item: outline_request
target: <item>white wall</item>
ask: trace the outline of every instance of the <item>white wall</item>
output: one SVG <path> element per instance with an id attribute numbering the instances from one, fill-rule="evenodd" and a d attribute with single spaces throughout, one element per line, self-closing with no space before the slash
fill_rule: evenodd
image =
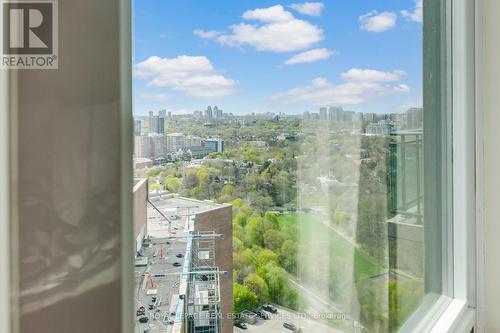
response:
<path id="1" fill-rule="evenodd" d="M 484 260 L 484 300 L 483 304 L 485 311 L 485 328 L 484 332 L 491 333 L 499 332 L 500 328 L 500 0 L 484 0 L 481 13 L 482 21 L 479 42 L 481 43 L 478 61 L 480 73 L 478 91 L 479 105 L 483 118 L 484 178 L 484 249 L 485 253 Z"/>

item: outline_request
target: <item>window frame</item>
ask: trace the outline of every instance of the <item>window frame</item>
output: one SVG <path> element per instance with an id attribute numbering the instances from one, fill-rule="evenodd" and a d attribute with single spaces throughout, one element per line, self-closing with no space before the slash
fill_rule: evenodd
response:
<path id="1" fill-rule="evenodd" d="M 476 55 L 478 48 L 478 24 L 480 16 L 480 0 L 446 0 L 446 16 L 448 21 L 446 25 L 446 46 L 448 54 L 447 64 L 449 72 L 446 86 L 451 88 L 449 106 L 452 116 L 452 191 L 452 209 L 451 244 L 452 248 L 451 269 L 452 297 L 441 295 L 426 295 L 420 306 L 398 332 L 403 333 L 419 333 L 423 332 L 440 333 L 469 333 L 476 327 L 476 320 L 480 315 L 476 311 L 477 290 L 481 287 L 477 282 L 481 280 L 480 267 L 481 232 L 482 211 L 479 206 L 482 201 L 480 186 L 482 180 L 480 172 L 481 141 L 480 132 L 481 123 L 476 102 L 476 80 L 478 76 L 476 72 Z"/>

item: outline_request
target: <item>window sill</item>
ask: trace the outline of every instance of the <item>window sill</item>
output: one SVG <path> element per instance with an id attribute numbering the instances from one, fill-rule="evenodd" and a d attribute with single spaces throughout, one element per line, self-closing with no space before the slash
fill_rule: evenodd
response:
<path id="1" fill-rule="evenodd" d="M 444 313 L 441 316 L 438 321 L 433 327 L 430 333 L 470 333 L 474 327 L 475 319 L 475 310 L 469 307 L 466 301 L 462 300 L 454 299 L 448 306 Z"/>
<path id="2" fill-rule="evenodd" d="M 398 333 L 420 333 L 424 332 L 433 333 L 470 333 L 475 324 L 475 310 L 469 307 L 466 301 L 458 299 L 453 299 L 446 296 L 433 294 L 429 294 L 424 297 L 423 302 L 414 313 L 398 331 Z"/>

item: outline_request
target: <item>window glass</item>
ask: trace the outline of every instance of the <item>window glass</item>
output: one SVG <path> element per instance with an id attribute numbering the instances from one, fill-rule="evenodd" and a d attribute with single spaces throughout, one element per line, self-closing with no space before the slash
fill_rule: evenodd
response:
<path id="1" fill-rule="evenodd" d="M 137 332 L 185 329 L 190 332 L 290 331 L 317 332 L 396 332 L 410 325 L 414 315 L 443 296 L 452 296 L 450 240 L 451 224 L 451 116 L 448 94 L 447 2 L 414 0 L 366 2 L 352 1 L 292 2 L 248 1 L 159 1 L 143 0 L 134 2 L 134 135 L 136 288 Z"/>

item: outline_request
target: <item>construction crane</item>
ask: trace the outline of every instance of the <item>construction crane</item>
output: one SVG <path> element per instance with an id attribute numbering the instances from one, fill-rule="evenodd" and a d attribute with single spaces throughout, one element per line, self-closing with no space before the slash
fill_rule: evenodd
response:
<path id="1" fill-rule="evenodd" d="M 168 218 L 166 216 L 148 197 L 148 202 L 163 218 L 167 221 L 169 225 L 168 229 L 169 235 L 172 235 L 172 221 Z"/>

